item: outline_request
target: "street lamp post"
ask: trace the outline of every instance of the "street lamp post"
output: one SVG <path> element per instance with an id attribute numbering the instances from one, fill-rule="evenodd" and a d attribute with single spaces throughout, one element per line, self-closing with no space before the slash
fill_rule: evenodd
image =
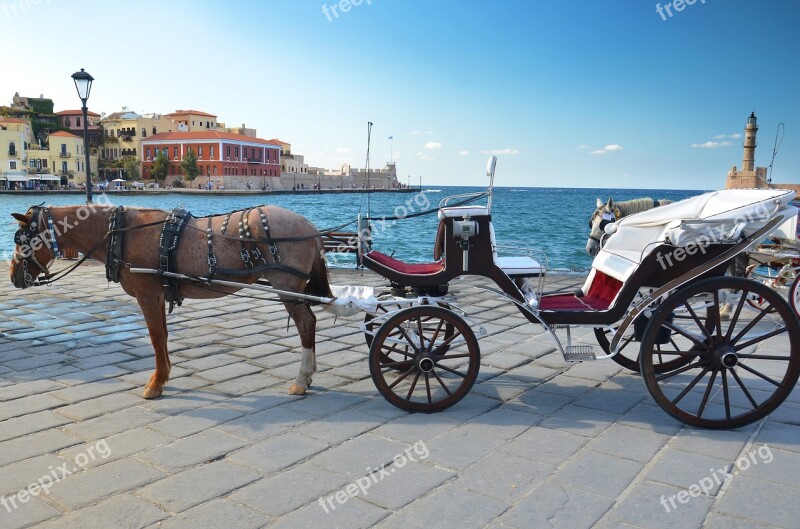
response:
<path id="1" fill-rule="evenodd" d="M 88 138 L 88 113 L 87 102 L 90 94 L 92 83 L 94 78 L 88 73 L 82 67 L 80 71 L 75 73 L 71 76 L 74 81 L 79 97 L 82 101 L 83 123 L 86 179 L 86 195 L 87 203 L 92 203 L 92 188 L 91 171 Z"/>

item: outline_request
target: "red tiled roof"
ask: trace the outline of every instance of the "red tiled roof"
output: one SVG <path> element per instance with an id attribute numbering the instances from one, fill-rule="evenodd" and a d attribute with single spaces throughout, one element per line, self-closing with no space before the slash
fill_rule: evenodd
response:
<path id="1" fill-rule="evenodd" d="M 167 114 L 167 116 L 175 116 L 192 114 L 193 115 L 212 117 L 216 118 L 218 116 L 211 114 L 194 110 L 177 110 L 171 114 Z"/>
<path id="2" fill-rule="evenodd" d="M 58 131 L 50 134 L 50 136 L 64 137 L 68 137 L 72 138 L 81 139 L 80 137 L 65 131 Z"/>
<path id="3" fill-rule="evenodd" d="M 76 109 L 78 110 L 65 110 L 57 112 L 56 111 L 56 115 L 60 116 L 69 115 L 82 115 L 82 110 L 80 109 Z M 93 116 L 97 117 L 101 117 L 100 114 L 91 111 L 87 111 L 87 114 Z"/>
<path id="4" fill-rule="evenodd" d="M 17 118 L 0 118 L 0 122 L 7 123 L 14 123 L 27 124 L 30 123 L 26 120 L 21 119 Z"/>
<path id="5" fill-rule="evenodd" d="M 200 140 L 230 140 L 243 142 L 267 144 L 271 145 L 280 146 L 280 142 L 273 140 L 267 140 L 259 138 L 255 138 L 239 134 L 215 131 L 213 130 L 203 130 L 205 131 L 182 132 L 171 132 L 161 133 L 149 136 L 141 140 L 142 143 L 157 143 L 160 141 L 170 141 L 179 140 L 183 141 Z"/>
<path id="6" fill-rule="evenodd" d="M 277 142 L 278 144 L 287 145 L 291 145 L 290 143 L 286 142 L 283 141 L 276 138 L 273 138 L 273 139 L 269 141 Z"/>

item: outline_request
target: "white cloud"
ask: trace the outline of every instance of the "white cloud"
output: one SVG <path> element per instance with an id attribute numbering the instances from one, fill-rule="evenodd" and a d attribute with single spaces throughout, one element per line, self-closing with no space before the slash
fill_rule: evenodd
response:
<path id="1" fill-rule="evenodd" d="M 462 156 L 465 156 L 469 154 L 469 151 L 467 150 L 460 150 L 458 154 Z"/>
<path id="2" fill-rule="evenodd" d="M 483 154 L 496 155 L 509 155 L 511 156 L 518 155 L 522 152 L 517 149 L 507 148 L 505 149 L 499 149 L 487 150 L 479 151 Z"/>
<path id="3" fill-rule="evenodd" d="M 728 134 L 730 135 L 723 134 L 719 134 L 713 137 L 712 139 L 717 140 L 723 140 L 727 138 L 732 139 L 737 139 L 742 137 L 742 133 L 736 133 L 732 134 Z"/>
<path id="4" fill-rule="evenodd" d="M 434 159 L 422 152 L 419 152 L 418 151 L 417 156 L 420 161 L 429 161 Z"/>
<path id="5" fill-rule="evenodd" d="M 590 152 L 590 154 L 597 155 L 602 155 L 611 152 L 623 150 L 622 146 L 618 144 L 610 144 L 601 149 L 595 150 Z"/>
<path id="6" fill-rule="evenodd" d="M 434 131 L 426 130 L 413 130 L 409 132 L 409 134 L 414 135 L 432 135 Z"/>
<path id="7" fill-rule="evenodd" d="M 431 141 L 425 144 L 425 148 L 428 149 L 432 150 L 434 149 L 438 149 L 442 147 L 442 143 L 433 141 Z"/>
<path id="8" fill-rule="evenodd" d="M 736 133 L 728 136 L 728 137 L 733 139 L 737 139 L 742 137 L 742 134 L 740 133 Z"/>
<path id="9" fill-rule="evenodd" d="M 584 150 L 588 147 L 584 144 L 582 144 L 577 148 L 580 150 Z"/>
<path id="10" fill-rule="evenodd" d="M 696 144 L 692 144 L 691 147 L 696 148 L 701 148 L 710 149 L 726 147 L 732 145 L 732 143 L 728 141 L 715 142 L 713 141 L 707 141 L 707 142 Z"/>

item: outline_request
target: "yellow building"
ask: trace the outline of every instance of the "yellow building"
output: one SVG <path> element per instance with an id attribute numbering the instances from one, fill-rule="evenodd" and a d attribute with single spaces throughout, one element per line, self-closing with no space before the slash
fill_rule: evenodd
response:
<path id="1" fill-rule="evenodd" d="M 194 110 L 177 110 L 165 116 L 173 121 L 176 125 L 175 130 L 181 132 L 192 132 L 204 130 L 217 130 L 217 116 L 212 114 Z"/>
<path id="2" fill-rule="evenodd" d="M 32 127 L 27 120 L 16 118 L 0 118 L 0 188 L 8 189 L 20 185 L 27 188 L 27 173 L 26 169 L 28 148 L 33 142 Z"/>
<path id="3" fill-rule="evenodd" d="M 86 169 L 85 154 L 83 138 L 64 131 L 59 131 L 48 135 L 48 149 L 40 151 L 31 151 L 30 157 L 38 157 L 42 162 L 35 164 L 35 168 L 48 169 L 49 174 L 57 178 L 57 183 L 63 186 L 73 186 L 86 185 Z M 91 172 L 97 175 L 97 157 L 90 155 Z"/>
<path id="4" fill-rule="evenodd" d="M 111 180 L 120 176 L 122 169 L 121 159 L 130 156 L 139 160 L 141 151 L 141 141 L 155 134 L 177 131 L 177 125 L 173 120 L 164 115 L 153 113 L 141 115 L 123 108 L 122 112 L 113 113 L 105 117 L 101 122 L 103 129 L 103 140 L 100 149 L 100 157 L 103 166 L 100 176 L 102 180 Z"/>

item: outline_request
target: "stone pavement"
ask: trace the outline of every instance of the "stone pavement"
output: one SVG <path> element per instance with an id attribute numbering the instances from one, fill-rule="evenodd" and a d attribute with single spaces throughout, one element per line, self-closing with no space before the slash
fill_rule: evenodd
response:
<path id="1" fill-rule="evenodd" d="M 639 377 L 608 360 L 569 366 L 542 329 L 527 322 L 509 304 L 473 287 L 475 279 L 451 283 L 461 305 L 490 332 L 481 342 L 482 364 L 479 382 L 462 402 L 438 414 L 409 414 L 392 407 L 377 392 L 369 376 L 366 347 L 356 319 L 338 319 L 318 310 L 318 369 L 310 393 L 302 399 L 285 393 L 299 366 L 299 341 L 280 304 L 238 296 L 200 302 L 188 300 L 168 318 L 173 372 L 163 398 L 146 402 L 139 395 L 154 366 L 151 346 L 136 304 L 115 285 L 106 286 L 102 267 L 87 265 L 53 287 L 17 291 L 6 278 L 0 288 L 0 529 L 175 528 L 395 528 L 522 529 L 546 527 L 581 528 L 800 527 L 800 393 L 796 392 L 768 419 L 737 431 L 705 431 L 682 426 L 653 403 Z M 384 281 L 369 272 L 333 270 L 332 283 L 381 285 Z M 568 288 L 582 278 L 562 276 L 550 279 L 549 288 Z M 748 456 L 754 464 L 731 475 L 720 470 Z M 692 485 L 705 482 L 707 492 L 675 504 Z M 589 329 L 582 332 L 588 343 L 595 342 Z"/>

